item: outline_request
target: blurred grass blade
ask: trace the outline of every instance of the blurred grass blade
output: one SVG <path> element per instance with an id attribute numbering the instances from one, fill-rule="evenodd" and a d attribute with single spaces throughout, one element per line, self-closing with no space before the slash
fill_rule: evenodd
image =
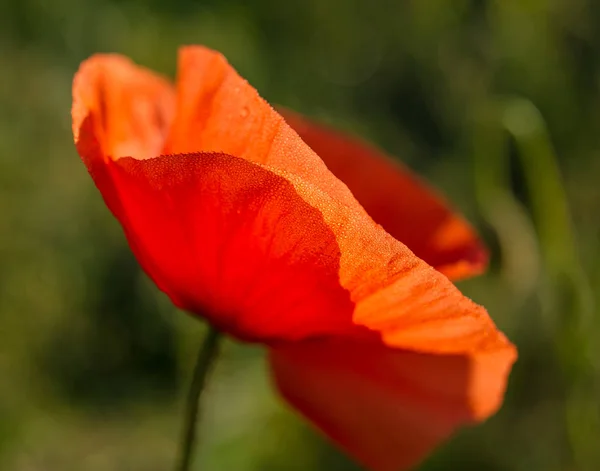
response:
<path id="1" fill-rule="evenodd" d="M 509 285 L 512 292 L 517 293 L 520 302 L 530 296 L 538 286 L 540 269 L 539 248 L 534 228 L 525 209 L 510 191 L 510 174 L 509 163 L 506 157 L 507 144 L 504 130 L 498 125 L 497 112 L 495 106 L 481 106 L 476 115 L 473 143 L 475 187 L 476 199 L 481 212 L 486 221 L 494 229 L 501 251 L 501 275 L 505 283 Z"/>
<path id="2" fill-rule="evenodd" d="M 579 469 L 598 461 L 599 453 L 596 441 L 600 436 L 600 410 L 597 402 L 598 392 L 597 377 L 589 340 L 589 333 L 592 326 L 594 306 L 593 294 L 579 257 L 573 225 L 558 163 L 545 122 L 540 112 L 530 101 L 520 98 L 512 98 L 503 102 L 500 107 L 501 122 L 515 142 L 527 188 L 533 218 L 537 229 L 544 266 L 547 271 L 546 290 L 541 293 L 542 306 L 558 323 L 555 335 L 558 351 L 562 365 L 564 383 L 568 389 L 565 407 L 566 425 L 574 465 Z"/>

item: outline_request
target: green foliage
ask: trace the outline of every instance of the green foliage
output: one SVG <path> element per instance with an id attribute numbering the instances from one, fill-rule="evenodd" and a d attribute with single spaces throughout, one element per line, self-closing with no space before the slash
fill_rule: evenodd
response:
<path id="1" fill-rule="evenodd" d="M 369 138 L 438 185 L 480 228 L 495 253 L 490 274 L 461 284 L 463 290 L 486 308 L 521 350 L 503 410 L 486 424 L 458 435 L 423 464 L 425 470 L 593 471 L 600 468 L 599 356 L 600 320 L 596 293 L 600 292 L 600 87 L 600 4 L 591 0 L 428 0 L 397 2 L 350 0 L 226 1 L 94 0 L 6 0 L 0 3 L 0 379 L 0 469 L 60 471 L 169 470 L 175 449 L 181 401 L 203 326 L 174 309 L 141 272 L 73 148 L 69 117 L 71 79 L 81 60 L 96 52 L 120 52 L 149 67 L 173 75 L 178 45 L 199 42 L 221 50 L 264 97 Z M 202 430 L 204 447 L 196 469 L 250 471 L 263 470 L 350 470 L 357 469 L 281 405 L 271 389 L 260 350 L 228 343 L 207 395 L 209 413 Z"/>

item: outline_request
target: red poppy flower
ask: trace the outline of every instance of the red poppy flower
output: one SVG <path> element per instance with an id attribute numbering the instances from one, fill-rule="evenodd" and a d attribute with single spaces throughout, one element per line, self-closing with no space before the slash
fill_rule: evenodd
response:
<path id="1" fill-rule="evenodd" d="M 76 147 L 110 210 L 120 222 L 133 252 L 146 272 L 178 307 L 204 317 L 222 330 L 242 340 L 260 342 L 268 348 L 274 379 L 284 398 L 359 462 L 376 471 L 393 471 L 413 465 L 457 427 L 486 418 L 499 407 L 516 350 L 492 322 L 485 310 L 462 295 L 449 279 L 481 272 L 487 256 L 470 227 L 417 179 L 367 145 L 314 125 L 286 111 L 286 119 L 272 109 L 220 54 L 202 47 L 186 47 L 180 52 L 177 86 L 117 55 L 97 55 L 83 64 L 74 81 L 73 130 Z"/>

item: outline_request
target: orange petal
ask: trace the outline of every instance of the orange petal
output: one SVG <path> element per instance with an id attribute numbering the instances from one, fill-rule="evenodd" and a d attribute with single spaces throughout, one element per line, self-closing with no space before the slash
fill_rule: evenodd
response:
<path id="1" fill-rule="evenodd" d="M 96 55 L 84 62 L 81 66 L 74 80 L 72 118 L 73 131 L 76 142 L 80 141 L 79 133 L 85 119 L 93 119 L 93 134 L 97 140 L 99 151 L 105 158 L 129 156 L 140 158 L 154 157 L 160 153 L 171 122 L 174 109 L 175 96 L 171 85 L 166 80 L 150 71 L 134 64 L 128 59 L 118 55 Z"/>
<path id="2" fill-rule="evenodd" d="M 328 436 L 357 460 L 373 471 L 400 471 L 417 464 L 435 446 L 447 438 L 458 427 L 485 418 L 501 405 L 507 375 L 514 358 L 513 349 L 500 349 L 475 356 L 443 356 L 414 353 L 375 346 L 329 341 L 313 341 L 273 348 L 270 358 L 276 384 L 284 397 Z"/>
<path id="3" fill-rule="evenodd" d="M 203 152 L 219 152 L 237 156 L 256 163 L 268 165 L 271 169 L 300 178 L 319 187 L 326 186 L 326 192 L 337 200 L 354 204 L 355 200 L 345 185 L 333 176 L 322 161 L 299 137 L 273 108 L 258 95 L 257 91 L 232 68 L 221 54 L 201 46 L 190 46 L 180 49 L 177 83 L 177 104 L 175 117 L 163 154 Z"/>
<path id="4" fill-rule="evenodd" d="M 347 136 L 321 125 L 317 125 L 291 111 L 280 109 L 287 122 L 322 159 L 333 174 L 345 183 L 372 218 L 394 237 L 410 248 L 416 255 L 452 279 L 464 278 L 481 273 L 485 269 L 488 259 L 487 252 L 470 225 L 450 208 L 442 198 L 400 163 L 389 158 L 380 151 L 356 138 Z"/>
<path id="5" fill-rule="evenodd" d="M 146 272 L 177 306 L 205 316 L 224 330 L 246 340 L 295 340 L 314 335 L 338 334 L 351 329 L 352 303 L 338 281 L 339 248 L 331 230 L 324 222 L 320 213 L 301 199 L 288 181 L 253 163 L 225 154 L 200 153 L 166 156 L 143 160 L 124 158 L 106 163 L 101 171 L 94 172 L 95 183 L 104 195 L 107 204 L 124 227 L 130 246 Z"/>
<path id="6" fill-rule="evenodd" d="M 198 150 L 222 152 L 242 157 L 257 162 L 262 162 L 270 150 L 270 146 L 279 128 L 282 119 L 259 96 L 255 89 L 239 76 L 222 55 L 206 48 L 198 46 L 181 48 L 179 55 L 177 81 L 177 110 L 170 134 L 163 150 L 165 154 L 198 152 Z"/>

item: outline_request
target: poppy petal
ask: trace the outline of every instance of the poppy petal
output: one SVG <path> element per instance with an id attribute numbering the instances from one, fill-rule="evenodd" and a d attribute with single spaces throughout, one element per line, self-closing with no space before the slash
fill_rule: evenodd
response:
<path id="1" fill-rule="evenodd" d="M 510 349 L 500 349 L 472 356 L 423 354 L 370 345 L 337 342 L 325 340 L 278 346 L 270 351 L 270 358 L 274 379 L 282 396 L 350 455 L 373 471 L 400 471 L 417 464 L 435 446 L 449 437 L 458 427 L 481 420 L 496 411 L 502 401 L 507 375 L 515 355 Z"/>
<path id="2" fill-rule="evenodd" d="M 400 163 L 393 160 L 380 151 L 357 138 L 348 136 L 322 125 L 313 123 L 298 114 L 285 109 L 279 109 L 286 121 L 323 160 L 331 172 L 348 186 L 352 193 L 373 219 L 394 237 L 410 248 L 416 255 L 452 279 L 460 279 L 479 274 L 485 269 L 488 259 L 487 251 L 469 224 L 449 207 L 443 198 Z"/>
<path id="3" fill-rule="evenodd" d="M 79 133 L 85 119 L 93 115 L 93 134 L 98 141 L 99 151 L 105 158 L 129 156 L 140 158 L 154 157 L 159 155 L 171 122 L 174 109 L 175 95 L 171 84 L 157 74 L 134 64 L 128 59 L 119 55 L 102 54 L 94 56 L 83 63 L 74 79 L 73 92 L 72 122 L 75 141 L 80 141 Z"/>
<path id="4" fill-rule="evenodd" d="M 124 228 L 131 248 L 147 273 L 177 306 L 206 317 L 223 330 L 245 340 L 276 341 L 301 339 L 308 336 L 339 334 L 354 328 L 350 323 L 352 308 L 348 293 L 339 285 L 338 274 L 340 252 L 334 234 L 324 221 L 320 212 L 307 204 L 287 180 L 251 162 L 224 154 L 197 153 L 140 160 L 126 158 L 110 161 L 93 174 L 96 184 L 103 194 L 114 196 L 105 200 Z"/>

